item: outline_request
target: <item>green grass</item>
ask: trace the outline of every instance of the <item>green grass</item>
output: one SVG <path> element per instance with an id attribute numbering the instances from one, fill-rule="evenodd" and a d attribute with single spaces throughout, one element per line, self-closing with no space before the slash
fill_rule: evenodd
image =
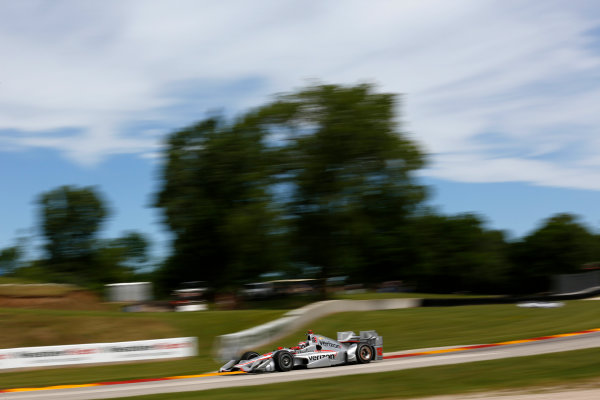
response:
<path id="1" fill-rule="evenodd" d="M 600 303 L 593 301 L 572 301 L 559 308 L 521 308 L 511 304 L 450 307 L 432 307 L 366 312 L 350 312 L 335 314 L 315 322 L 308 324 L 282 340 L 281 343 L 296 343 L 309 328 L 328 337 L 336 338 L 336 331 L 351 330 L 355 331 L 375 329 L 384 338 L 384 352 L 430 347 L 489 343 L 542 336 L 596 328 L 600 328 Z"/>
<path id="2" fill-rule="evenodd" d="M 384 337 L 384 352 L 442 346 L 488 343 L 536 337 L 600 327 L 600 303 L 592 301 L 571 301 L 561 308 L 544 309 L 538 308 L 520 308 L 515 305 L 486 305 L 457 307 L 421 308 L 368 312 L 351 312 L 332 315 L 303 327 L 274 345 L 292 345 L 303 339 L 306 329 L 313 329 L 318 333 L 335 338 L 338 330 L 376 330 Z M 25 319 L 48 318 L 53 319 L 66 318 L 77 331 L 93 317 L 109 317 L 141 326 L 140 335 L 144 333 L 144 320 L 158 321 L 172 328 L 180 336 L 197 336 L 199 345 L 199 356 L 184 360 L 108 366 L 0 373 L 0 388 L 82 383 L 203 373 L 218 368 L 220 363 L 212 358 L 214 340 L 216 336 L 237 331 L 275 319 L 284 313 L 280 310 L 253 310 L 189 313 L 157 313 L 141 314 L 98 312 L 11 310 L 0 310 L 0 333 L 8 325 L 3 316 L 13 314 Z M 96 342 L 95 337 L 90 336 L 86 342 Z M 256 350 L 271 350 L 272 345 Z M 115 337 L 121 337 L 115 327 Z M 22 319 L 18 324 L 25 324 Z"/>
<path id="3" fill-rule="evenodd" d="M 161 394 L 135 397 L 136 400 L 172 400 L 207 399 L 216 400 L 235 399 L 255 395 L 262 400 L 274 400 L 284 398 L 295 398 L 308 400 L 336 399 L 341 400 L 400 399 L 451 394 L 472 394 L 478 392 L 516 390 L 516 389 L 542 391 L 562 386 L 571 388 L 585 386 L 600 387 L 598 376 L 600 369 L 600 349 L 593 349 L 518 358 L 497 360 L 372 374 L 359 375 L 304 381 L 300 384 L 286 383 L 192 392 Z"/>

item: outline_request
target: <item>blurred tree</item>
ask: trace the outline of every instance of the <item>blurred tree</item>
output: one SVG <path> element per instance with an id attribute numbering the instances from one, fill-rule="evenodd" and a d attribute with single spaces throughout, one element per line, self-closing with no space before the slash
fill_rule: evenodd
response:
<path id="1" fill-rule="evenodd" d="M 101 198 L 94 187 L 83 187 L 63 186 L 39 195 L 38 203 L 41 208 L 42 232 L 46 239 L 45 249 L 48 255 L 46 262 L 47 267 L 61 279 L 74 280 L 80 282 L 88 281 L 94 274 L 93 254 L 96 235 L 101 224 L 107 214 L 107 210 Z"/>
<path id="2" fill-rule="evenodd" d="M 108 243 L 108 247 L 120 249 L 123 251 L 122 262 L 128 265 L 132 268 L 137 269 L 142 268 L 149 258 L 148 253 L 150 244 L 147 238 L 141 233 L 133 231 L 125 232 L 125 233 L 122 237 L 115 239 L 111 239 Z"/>
<path id="3" fill-rule="evenodd" d="M 558 214 L 546 220 L 536 231 L 511 245 L 510 254 L 515 266 L 512 276 L 515 282 L 515 291 L 522 292 L 531 292 L 546 291 L 550 289 L 550 280 L 552 275 L 559 274 L 578 273 L 586 262 L 597 261 L 598 253 L 597 238 L 580 222 L 578 217 L 570 214 Z"/>
<path id="4" fill-rule="evenodd" d="M 218 288 L 222 288 L 240 280 L 256 276 L 271 269 L 280 264 L 279 239 L 281 232 L 277 209 L 273 206 L 270 188 L 272 181 L 271 161 L 270 153 L 264 142 L 264 133 L 256 124 L 252 113 L 228 125 L 220 118 L 210 118 L 186 129 L 173 133 L 168 140 L 166 165 L 162 171 L 162 185 L 155 204 L 164 211 L 165 221 L 175 236 L 173 254 L 157 274 L 164 286 L 173 287 L 183 281 L 202 280 Z"/>
<path id="5" fill-rule="evenodd" d="M 496 293 L 506 291 L 510 266 L 505 255 L 507 245 L 502 231 L 486 230 L 481 219 L 475 215 L 467 214 L 450 217 L 432 214 L 415 217 L 413 228 L 412 246 L 416 253 L 414 259 L 414 277 L 418 290 L 438 292 L 467 291 L 478 293 Z"/>
<path id="6" fill-rule="evenodd" d="M 95 283 L 105 283 L 125 282 L 133 280 L 137 274 L 144 268 L 145 264 L 148 260 L 148 251 L 149 243 L 145 236 L 137 232 L 132 231 L 125 233 L 122 237 L 114 239 L 106 240 L 99 244 L 95 252 L 94 262 L 98 265 Z"/>
<path id="7" fill-rule="evenodd" d="M 17 246 L 12 246 L 0 250 L 0 274 L 10 274 L 16 270 L 19 266 L 20 261 L 22 254 L 21 249 Z"/>
<path id="8" fill-rule="evenodd" d="M 393 94 L 377 93 L 372 85 L 363 84 L 355 86 L 318 85 L 293 93 L 279 96 L 276 101 L 260 109 L 256 114 L 263 129 L 269 132 L 273 147 L 279 147 L 280 179 L 288 184 L 288 213 L 291 219 L 295 261 L 320 266 L 322 277 L 353 274 L 369 281 L 402 277 L 406 266 L 401 261 L 407 249 L 405 245 L 408 233 L 404 227 L 406 218 L 425 197 L 424 187 L 415 184 L 412 173 L 424 165 L 424 155 L 414 142 L 400 132 L 396 116 L 397 106 L 396 98 Z"/>

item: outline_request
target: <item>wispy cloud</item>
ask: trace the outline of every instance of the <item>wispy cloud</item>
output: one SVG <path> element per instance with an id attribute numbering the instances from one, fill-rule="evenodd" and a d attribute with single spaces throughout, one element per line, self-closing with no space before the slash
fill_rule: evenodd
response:
<path id="1" fill-rule="evenodd" d="M 430 152 L 431 166 L 424 174 L 452 180 L 484 182 L 521 181 L 541 185 L 600 190 L 600 147 L 598 101 L 600 97 L 600 8 L 592 1 L 552 1 L 536 2 L 469 0 L 361 1 L 330 2 L 314 1 L 230 1 L 226 2 L 166 1 L 25 1 L 0 3 L 0 150 L 11 151 L 36 147 L 54 148 L 78 164 L 95 165 L 111 154 L 137 154 L 148 158 L 160 145 L 160 135 L 201 118 L 208 111 L 224 108 L 232 112 L 263 103 L 271 93 L 289 91 L 313 78 L 336 83 L 377 82 L 382 90 L 403 94 L 402 110 L 406 128 Z"/>

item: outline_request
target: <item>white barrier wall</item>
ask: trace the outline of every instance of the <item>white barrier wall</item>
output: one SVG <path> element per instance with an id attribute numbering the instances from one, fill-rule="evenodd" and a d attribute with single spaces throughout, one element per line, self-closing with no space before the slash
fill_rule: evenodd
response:
<path id="1" fill-rule="evenodd" d="M 144 360 L 165 359 L 196 356 L 197 352 L 197 341 L 195 337 L 185 337 L 181 338 L 174 338 L 150 340 L 107 343 L 53 346 L 0 349 L 0 370 L 9 369 L 86 364 L 107 363 Z"/>
<path id="2" fill-rule="evenodd" d="M 107 300 L 110 302 L 140 302 L 152 300 L 152 282 L 128 282 L 126 283 L 105 284 L 107 291 Z"/>
<path id="3" fill-rule="evenodd" d="M 289 334 L 307 324 L 326 315 L 341 312 L 384 310 L 419 307 L 422 299 L 411 298 L 401 299 L 359 300 L 334 300 L 317 302 L 289 312 L 279 319 L 245 330 L 234 333 L 223 335 L 217 338 L 216 348 L 217 352 L 216 357 L 224 361 L 236 358 L 245 351 L 268 344 Z M 364 330 L 372 328 L 360 326 L 358 327 L 340 327 L 340 330 Z M 318 326 L 313 328 L 318 331 Z"/>
<path id="4" fill-rule="evenodd" d="M 568 294 L 582 292 L 582 291 L 598 289 L 600 286 L 600 271 L 596 270 L 592 271 L 574 274 L 561 274 L 552 276 L 552 292 L 558 294 Z"/>

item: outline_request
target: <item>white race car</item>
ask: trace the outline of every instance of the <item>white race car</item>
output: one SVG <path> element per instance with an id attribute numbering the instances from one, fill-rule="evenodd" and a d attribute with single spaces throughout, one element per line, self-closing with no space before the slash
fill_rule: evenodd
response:
<path id="1" fill-rule="evenodd" d="M 368 363 L 374 360 L 383 360 L 383 339 L 374 331 L 362 331 L 357 336 L 353 331 L 338 332 L 336 340 L 308 331 L 307 340 L 293 347 L 287 348 L 280 347 L 276 350 L 262 355 L 252 351 L 244 353 L 240 358 L 232 360 L 221 367 L 220 372 L 240 371 L 249 372 L 267 372 L 276 371 L 285 372 L 297 368 L 315 368 L 354 363 Z"/>

